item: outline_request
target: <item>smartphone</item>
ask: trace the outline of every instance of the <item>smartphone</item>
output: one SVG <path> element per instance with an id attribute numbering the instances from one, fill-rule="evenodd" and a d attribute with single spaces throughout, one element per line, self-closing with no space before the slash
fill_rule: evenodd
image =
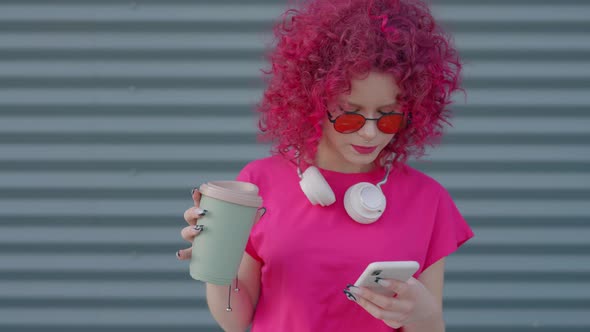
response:
<path id="1" fill-rule="evenodd" d="M 394 279 L 407 282 L 419 268 L 419 263 L 415 261 L 389 261 L 387 262 L 374 262 L 368 265 L 362 274 L 354 284 L 356 286 L 361 286 L 366 287 L 378 293 L 388 296 L 394 296 L 394 292 L 382 286 L 376 282 L 377 278 L 390 279 Z"/>

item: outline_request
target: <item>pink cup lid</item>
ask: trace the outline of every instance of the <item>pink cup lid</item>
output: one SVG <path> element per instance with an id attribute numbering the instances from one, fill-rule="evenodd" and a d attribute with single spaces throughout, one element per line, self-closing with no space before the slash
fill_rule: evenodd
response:
<path id="1" fill-rule="evenodd" d="M 259 190 L 257 186 L 251 183 L 238 181 L 215 181 L 202 184 L 198 190 L 204 195 L 224 201 L 240 205 L 259 208 L 262 204 L 262 199 L 258 194 Z"/>

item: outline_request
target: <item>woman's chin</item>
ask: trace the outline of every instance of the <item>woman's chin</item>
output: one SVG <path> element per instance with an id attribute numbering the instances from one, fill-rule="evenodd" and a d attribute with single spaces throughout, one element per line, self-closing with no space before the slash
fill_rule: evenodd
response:
<path id="1" fill-rule="evenodd" d="M 374 166 L 374 161 L 376 160 L 377 154 L 377 153 L 366 154 L 362 154 L 357 153 L 350 155 L 347 159 L 347 161 L 353 166 L 361 171 L 367 171 L 371 170 Z"/>

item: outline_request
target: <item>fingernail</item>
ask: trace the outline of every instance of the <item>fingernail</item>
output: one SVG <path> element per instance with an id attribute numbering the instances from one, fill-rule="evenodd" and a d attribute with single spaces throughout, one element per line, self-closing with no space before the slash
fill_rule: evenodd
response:
<path id="1" fill-rule="evenodd" d="M 193 229 L 196 231 L 200 232 L 204 230 L 204 225 L 195 225 Z"/>
<path id="2" fill-rule="evenodd" d="M 381 285 L 382 286 L 387 287 L 391 286 L 391 282 L 390 281 L 379 278 L 376 278 L 375 282 Z"/>
<path id="3" fill-rule="evenodd" d="M 356 297 L 347 290 L 346 289 L 342 291 L 344 292 L 344 293 L 350 301 L 354 301 L 355 302 L 357 301 Z"/>
<path id="4" fill-rule="evenodd" d="M 194 187 L 191 191 L 191 195 L 195 194 L 193 193 L 198 190 L 198 187 Z"/>
<path id="5" fill-rule="evenodd" d="M 347 284 L 347 288 L 357 288 L 357 286 L 355 286 L 352 284 Z"/>
<path id="6" fill-rule="evenodd" d="M 205 215 L 208 211 L 200 208 L 196 208 L 194 211 L 194 212 L 197 216 L 201 216 Z"/>
<path id="7" fill-rule="evenodd" d="M 176 253 L 176 257 L 179 258 L 180 258 L 180 251 L 177 251 Z"/>

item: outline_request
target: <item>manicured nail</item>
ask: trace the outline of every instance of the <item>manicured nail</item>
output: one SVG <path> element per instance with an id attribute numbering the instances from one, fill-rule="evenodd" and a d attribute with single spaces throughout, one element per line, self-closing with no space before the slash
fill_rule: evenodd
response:
<path id="1" fill-rule="evenodd" d="M 198 187 L 194 187 L 191 191 L 191 195 L 193 195 L 196 190 L 198 190 Z"/>
<path id="2" fill-rule="evenodd" d="M 193 229 L 196 231 L 200 232 L 204 230 L 204 225 L 195 225 Z"/>
<path id="3" fill-rule="evenodd" d="M 391 282 L 390 281 L 379 278 L 376 278 L 375 282 L 381 285 L 382 286 L 387 287 L 391 286 Z"/>
<path id="4" fill-rule="evenodd" d="M 196 215 L 201 216 L 205 215 L 208 211 L 200 208 L 196 208 L 194 211 L 194 212 Z"/>
<path id="5" fill-rule="evenodd" d="M 344 292 L 344 293 L 350 301 L 352 301 L 356 302 L 357 300 L 355 296 L 349 291 L 346 289 L 342 291 Z"/>
<path id="6" fill-rule="evenodd" d="M 359 287 L 352 285 L 354 284 L 347 284 L 347 288 L 354 288 L 352 287 L 357 288 Z"/>
<path id="7" fill-rule="evenodd" d="M 177 251 L 176 253 L 176 257 L 179 258 L 180 258 L 180 251 Z"/>

